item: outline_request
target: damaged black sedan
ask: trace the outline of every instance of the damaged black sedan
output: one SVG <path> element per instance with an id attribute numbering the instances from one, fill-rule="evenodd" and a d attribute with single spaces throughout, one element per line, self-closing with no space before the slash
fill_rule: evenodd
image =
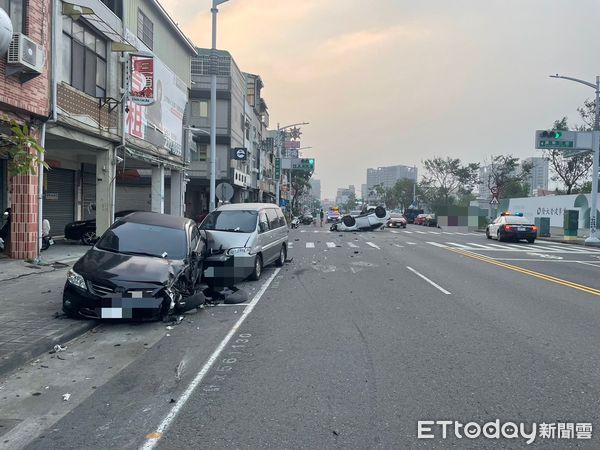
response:
<path id="1" fill-rule="evenodd" d="M 187 311 L 204 303 L 201 281 L 206 248 L 206 239 L 193 220 L 158 213 L 136 212 L 115 222 L 100 239 L 69 271 L 63 295 L 63 310 L 69 317 L 103 319 L 156 319 L 171 320 L 172 315 Z"/>

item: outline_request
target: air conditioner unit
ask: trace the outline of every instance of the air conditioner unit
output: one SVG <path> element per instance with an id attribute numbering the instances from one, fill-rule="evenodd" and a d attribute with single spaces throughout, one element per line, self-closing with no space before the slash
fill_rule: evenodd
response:
<path id="1" fill-rule="evenodd" d="M 45 61 L 45 51 L 44 47 L 38 44 L 28 37 L 20 33 L 15 33 L 9 47 L 7 58 L 7 75 L 12 75 L 18 73 L 27 73 L 29 79 L 42 73 Z"/>

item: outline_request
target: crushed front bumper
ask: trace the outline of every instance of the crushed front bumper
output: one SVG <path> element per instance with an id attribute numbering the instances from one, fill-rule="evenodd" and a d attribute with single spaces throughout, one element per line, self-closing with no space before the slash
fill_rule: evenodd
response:
<path id="1" fill-rule="evenodd" d="M 249 277 L 253 273 L 256 255 L 234 255 L 219 254 L 208 256 L 204 262 L 204 279 L 209 285 L 221 287 L 231 287 Z"/>

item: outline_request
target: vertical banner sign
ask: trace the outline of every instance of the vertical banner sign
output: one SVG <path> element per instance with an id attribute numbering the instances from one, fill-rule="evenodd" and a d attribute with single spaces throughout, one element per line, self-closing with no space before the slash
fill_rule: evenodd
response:
<path id="1" fill-rule="evenodd" d="M 154 58 L 151 56 L 147 56 L 131 55 L 131 83 L 129 95 L 130 101 L 136 104 L 145 106 L 154 103 Z"/>
<path id="2" fill-rule="evenodd" d="M 281 176 L 281 159 L 279 158 L 275 158 L 275 178 L 276 180 L 280 180 Z"/>

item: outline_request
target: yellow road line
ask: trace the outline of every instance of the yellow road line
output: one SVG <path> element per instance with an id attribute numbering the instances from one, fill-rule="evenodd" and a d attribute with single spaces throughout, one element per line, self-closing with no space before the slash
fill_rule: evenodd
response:
<path id="1" fill-rule="evenodd" d="M 587 286 L 565 280 L 538 272 L 523 268 L 503 262 L 497 261 L 488 257 L 464 250 L 459 249 L 447 248 L 452 252 L 488 263 L 524 274 L 567 287 L 575 289 L 594 295 L 600 296 L 600 290 Z"/>

